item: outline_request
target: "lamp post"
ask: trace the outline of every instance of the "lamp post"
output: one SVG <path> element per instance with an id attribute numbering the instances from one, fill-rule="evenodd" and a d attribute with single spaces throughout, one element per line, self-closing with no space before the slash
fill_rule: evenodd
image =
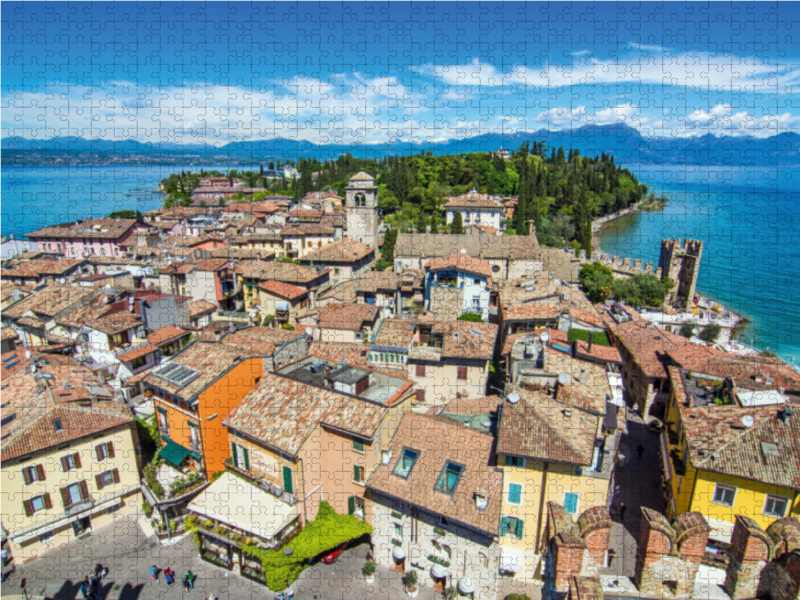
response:
<path id="1" fill-rule="evenodd" d="M 26 586 L 27 581 L 25 577 L 19 582 L 19 587 L 23 590 L 24 594 L 26 600 L 28 600 L 28 596 Z"/>

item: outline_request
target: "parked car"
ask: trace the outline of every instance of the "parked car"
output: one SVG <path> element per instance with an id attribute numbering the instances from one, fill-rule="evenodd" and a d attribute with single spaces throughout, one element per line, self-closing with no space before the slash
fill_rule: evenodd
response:
<path id="1" fill-rule="evenodd" d="M 321 561 L 326 564 L 332 564 L 335 562 L 348 546 L 348 543 L 344 543 L 344 544 L 327 554 L 322 557 Z"/>

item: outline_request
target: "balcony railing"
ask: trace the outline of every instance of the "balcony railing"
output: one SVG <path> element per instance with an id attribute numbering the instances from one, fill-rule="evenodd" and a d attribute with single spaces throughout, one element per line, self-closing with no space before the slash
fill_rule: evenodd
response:
<path id="1" fill-rule="evenodd" d="M 64 508 L 65 515 L 71 515 L 76 514 L 90 508 L 94 505 L 94 501 L 90 496 L 90 498 L 81 500 L 81 501 L 71 504 Z"/>
<path id="2" fill-rule="evenodd" d="M 116 347 L 112 350 L 116 358 L 121 355 L 135 350 L 143 347 L 149 344 L 149 342 L 145 341 L 134 345 L 128 344 L 124 344 Z"/>
<path id="3" fill-rule="evenodd" d="M 270 482 L 263 478 L 258 476 L 247 470 L 241 468 L 234 465 L 232 457 L 223 462 L 229 472 L 244 479 L 259 488 L 269 493 L 290 506 L 294 506 L 298 501 L 298 497 L 292 494 L 288 494 L 279 486 Z"/>

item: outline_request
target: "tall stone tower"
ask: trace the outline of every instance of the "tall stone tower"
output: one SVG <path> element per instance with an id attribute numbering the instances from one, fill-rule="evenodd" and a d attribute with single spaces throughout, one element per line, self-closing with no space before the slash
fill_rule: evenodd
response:
<path id="1" fill-rule="evenodd" d="M 349 181 L 346 191 L 347 236 L 351 238 L 376 248 L 378 247 L 379 230 L 380 220 L 377 203 L 377 189 L 374 184 L 374 178 L 363 171 L 353 176 Z"/>
<path id="2" fill-rule="evenodd" d="M 688 240 L 675 239 L 661 241 L 659 264 L 662 280 L 666 278 L 672 279 L 676 284 L 666 300 L 666 304 L 683 308 L 690 308 L 696 287 L 704 243 L 696 240 Z"/>

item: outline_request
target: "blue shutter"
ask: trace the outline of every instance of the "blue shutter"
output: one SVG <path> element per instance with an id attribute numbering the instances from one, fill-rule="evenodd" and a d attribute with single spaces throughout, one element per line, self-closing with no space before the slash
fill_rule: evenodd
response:
<path id="1" fill-rule="evenodd" d="M 507 466 L 513 466 L 513 460 L 511 456 L 506 455 L 505 460 L 506 467 Z"/>
<path id="2" fill-rule="evenodd" d="M 523 535 L 523 520 L 518 518 L 517 523 L 516 535 L 518 539 L 522 539 Z"/>
<path id="3" fill-rule="evenodd" d="M 501 526 L 501 536 L 502 536 L 506 535 L 508 526 L 508 517 L 502 517 Z"/>
<path id="4" fill-rule="evenodd" d="M 578 494 L 574 493 L 566 492 L 564 500 L 564 507 L 569 513 L 574 514 L 577 512 Z"/>
<path id="5" fill-rule="evenodd" d="M 515 504 L 520 504 L 521 500 L 521 493 L 522 489 L 521 485 L 513 483 L 509 485 L 509 493 L 508 502 Z"/>

